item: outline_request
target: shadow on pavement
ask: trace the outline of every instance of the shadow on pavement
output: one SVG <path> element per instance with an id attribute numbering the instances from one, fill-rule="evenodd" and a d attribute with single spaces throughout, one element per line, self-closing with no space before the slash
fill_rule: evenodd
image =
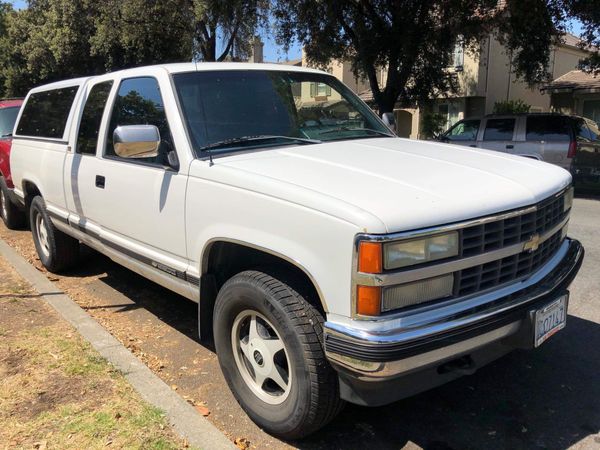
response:
<path id="1" fill-rule="evenodd" d="M 600 325 L 569 315 L 566 329 L 555 336 L 537 350 L 514 352 L 475 373 L 423 394 L 381 408 L 366 408 L 349 405 L 330 426 L 310 439 L 294 444 L 304 449 L 332 448 L 357 449 L 361 448 L 397 449 L 410 442 L 426 449 L 567 449 L 589 435 L 600 432 Z M 596 436 L 594 446 L 600 446 L 600 439 Z M 325 443 L 335 443 L 332 447 Z"/>
<path id="2" fill-rule="evenodd" d="M 90 249 L 85 249 L 82 257 L 84 261 L 79 268 L 62 274 L 63 277 L 76 277 L 100 275 L 99 281 L 114 289 L 131 301 L 126 303 L 99 306 L 98 308 L 108 309 L 112 308 L 114 313 L 129 311 L 136 309 L 145 309 L 173 328 L 190 338 L 198 342 L 197 313 L 197 304 L 190 300 L 156 284 L 141 276 L 113 262 L 109 258 Z"/>

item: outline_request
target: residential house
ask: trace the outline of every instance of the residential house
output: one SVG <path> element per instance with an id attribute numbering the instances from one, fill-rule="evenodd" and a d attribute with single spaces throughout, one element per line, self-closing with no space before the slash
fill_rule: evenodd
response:
<path id="1" fill-rule="evenodd" d="M 480 116 L 492 113 L 495 102 L 511 100 L 521 100 L 530 105 L 532 112 L 551 112 L 551 99 L 541 88 L 543 86 L 530 86 L 522 80 L 517 78 L 513 72 L 507 50 L 491 35 L 474 52 L 466 51 L 461 44 L 457 44 L 453 57 L 453 63 L 448 72 L 457 78 L 459 88 L 456 94 L 435 99 L 428 111 L 444 115 L 448 127 L 463 118 Z M 579 40 L 575 35 L 565 34 L 562 43 L 552 49 L 548 70 L 553 80 L 576 68 L 579 61 L 588 54 L 578 47 Z"/>
<path id="2" fill-rule="evenodd" d="M 495 102 L 509 100 L 521 100 L 530 105 L 532 112 L 546 112 L 552 110 L 550 97 L 538 86 L 531 87 L 526 83 L 516 77 L 512 70 L 509 57 L 505 49 L 494 37 L 490 37 L 484 40 L 476 51 L 467 51 L 462 43 L 458 43 L 453 54 L 452 65 L 448 69 L 448 75 L 457 77 L 458 91 L 454 94 L 433 99 L 431 105 L 426 108 L 404 108 L 399 105 L 395 110 L 398 134 L 403 137 L 420 138 L 420 122 L 424 114 L 433 113 L 440 114 L 446 118 L 446 128 L 463 118 L 480 116 L 492 113 Z M 588 54 L 578 47 L 579 39 L 574 35 L 566 34 L 562 43 L 552 48 L 549 71 L 553 78 L 557 78 L 576 68 L 579 61 Z M 372 103 L 373 97 L 367 80 L 358 78 L 352 72 L 350 63 L 341 61 L 332 61 L 326 69 L 347 85 L 367 103 Z M 378 77 L 382 85 L 385 80 L 385 71 L 381 70 Z M 303 54 L 302 65 L 306 65 L 306 59 Z"/>
<path id="3" fill-rule="evenodd" d="M 552 111 L 568 114 L 576 114 L 594 120 L 600 127 L 600 75 L 596 76 L 579 70 L 572 70 L 557 78 L 547 85 L 542 88 L 550 97 L 550 106 Z"/>

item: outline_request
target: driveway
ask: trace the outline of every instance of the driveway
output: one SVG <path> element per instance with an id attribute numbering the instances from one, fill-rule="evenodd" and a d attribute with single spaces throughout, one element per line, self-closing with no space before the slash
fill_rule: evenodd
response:
<path id="1" fill-rule="evenodd" d="M 418 448 L 431 449 L 595 449 L 600 447 L 600 200 L 576 199 L 570 226 L 570 235 L 582 241 L 586 249 L 586 258 L 580 273 L 572 286 L 567 327 L 535 351 L 517 351 L 468 376 L 436 389 L 385 407 L 369 408 L 348 405 L 338 418 L 325 429 L 303 442 L 282 442 L 261 431 L 246 416 L 230 394 L 220 373 L 215 353 L 196 341 L 196 304 L 155 285 L 103 257 L 90 251 L 81 269 L 63 276 L 47 275 L 54 281 L 189 402 L 208 408 L 210 420 L 233 440 L 246 439 L 254 448 L 351 449 L 375 448 L 380 449 Z M 0 225 L 0 236 L 43 271 L 36 257 L 29 231 L 12 232 Z"/>

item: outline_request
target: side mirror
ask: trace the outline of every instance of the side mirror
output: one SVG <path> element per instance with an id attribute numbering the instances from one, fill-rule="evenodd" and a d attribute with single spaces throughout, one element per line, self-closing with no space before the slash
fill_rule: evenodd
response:
<path id="1" fill-rule="evenodd" d="M 116 155 L 123 158 L 148 158 L 157 156 L 160 143 L 161 142 L 160 133 L 157 127 L 153 125 L 129 125 L 125 126 L 120 126 L 115 129 L 113 133 L 113 144 Z"/>
<path id="2" fill-rule="evenodd" d="M 387 112 L 382 114 L 382 119 L 385 124 L 389 129 L 395 133 L 396 131 L 396 123 L 394 114 L 390 112 Z"/>

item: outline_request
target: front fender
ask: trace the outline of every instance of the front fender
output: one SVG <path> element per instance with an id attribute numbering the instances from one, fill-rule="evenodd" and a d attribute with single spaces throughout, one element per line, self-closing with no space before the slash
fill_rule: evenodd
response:
<path id="1" fill-rule="evenodd" d="M 327 312 L 351 316 L 351 299 L 352 249 L 355 235 L 360 231 L 356 225 L 305 207 L 276 199 L 254 192 L 211 183 L 198 182 L 190 179 L 186 201 L 186 222 L 188 257 L 191 261 L 190 274 L 200 277 L 205 269 L 206 258 L 211 245 L 219 240 L 239 243 L 277 256 L 293 264 L 301 270 L 313 281 Z"/>

